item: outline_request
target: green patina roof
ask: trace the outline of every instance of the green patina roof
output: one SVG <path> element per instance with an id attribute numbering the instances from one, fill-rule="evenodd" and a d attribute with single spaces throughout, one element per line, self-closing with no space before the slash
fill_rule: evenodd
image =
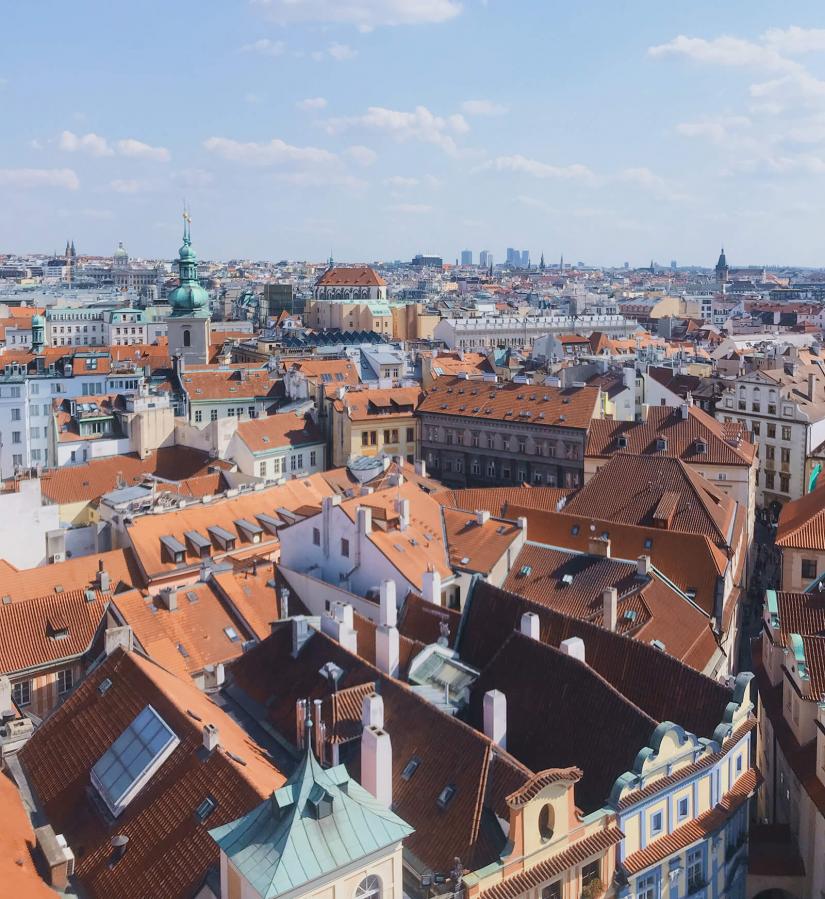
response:
<path id="1" fill-rule="evenodd" d="M 413 828 L 378 801 L 349 776 L 343 764 L 324 770 L 309 749 L 299 766 L 284 786 L 242 818 L 211 830 L 210 834 L 244 877 L 263 899 L 272 899 L 328 875 L 377 851 L 395 845 L 413 832 Z"/>
<path id="2" fill-rule="evenodd" d="M 184 212 L 184 226 L 183 243 L 178 253 L 179 285 L 169 293 L 167 299 L 171 306 L 173 316 L 207 316 L 209 312 L 209 299 L 207 291 L 199 284 L 197 277 L 197 256 L 191 245 L 191 240 L 188 214 Z"/>

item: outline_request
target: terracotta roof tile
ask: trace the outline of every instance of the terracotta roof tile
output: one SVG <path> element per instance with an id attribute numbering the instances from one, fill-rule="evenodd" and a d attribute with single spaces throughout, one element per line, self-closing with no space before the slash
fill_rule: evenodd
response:
<path id="1" fill-rule="evenodd" d="M 341 386 L 353 386 L 360 383 L 360 378 L 356 366 L 348 359 L 313 359 L 292 361 L 289 370 L 298 372 L 306 377 L 310 381 L 328 384 L 334 389 Z"/>
<path id="2" fill-rule="evenodd" d="M 513 382 L 488 383 L 481 380 L 453 379 L 441 378 L 429 390 L 419 407 L 419 414 L 459 416 L 469 419 L 502 420 L 527 425 L 539 425 L 587 429 L 596 411 L 599 391 L 596 387 L 585 387 L 564 389 L 537 384 L 521 384 Z"/>
<path id="3" fill-rule="evenodd" d="M 364 389 L 347 391 L 342 399 L 334 399 L 333 404 L 337 412 L 344 413 L 353 421 L 365 421 L 388 417 L 406 417 L 413 418 L 417 406 L 423 394 L 419 387 L 397 387 L 386 389 Z"/>
<path id="4" fill-rule="evenodd" d="M 89 591 L 77 590 L 27 599 L 0 605 L 0 671 L 7 673 L 16 672 L 80 656 L 88 652 L 102 624 L 108 604 L 109 596 L 98 591 Z"/>
<path id="5" fill-rule="evenodd" d="M 621 451 L 636 454 L 676 457 L 687 463 L 715 465 L 751 466 L 755 457 L 755 446 L 747 440 L 744 426 L 735 422 L 736 434 L 698 407 L 688 406 L 688 417 L 683 419 L 681 408 L 652 406 L 648 409 L 646 421 L 630 422 L 595 418 L 590 426 L 585 452 L 586 456 L 604 458 Z M 660 438 L 666 439 L 666 447 L 660 449 L 656 441 Z M 705 452 L 699 453 L 700 441 L 704 443 Z M 620 436 L 625 441 L 622 447 L 619 442 Z"/>
<path id="6" fill-rule="evenodd" d="M 196 403 L 217 400 L 233 400 L 242 401 L 274 397 L 277 383 L 267 369 L 255 368 L 234 365 L 230 368 L 217 366 L 212 369 L 202 368 L 185 370 L 180 380 L 192 403 Z"/>
<path id="7" fill-rule="evenodd" d="M 264 453 L 280 447 L 294 447 L 312 444 L 324 443 L 324 436 L 310 416 L 297 415 L 292 413 L 281 413 L 257 418 L 239 423 L 236 432 L 238 438 L 254 453 Z"/>
<path id="8" fill-rule="evenodd" d="M 76 855 L 76 876 L 92 899 L 144 899 L 149 896 L 182 896 L 195 894 L 209 868 L 218 862 L 219 852 L 207 829 L 236 819 L 252 809 L 286 780 L 270 762 L 262 748 L 229 716 L 192 683 L 180 679 L 140 656 L 118 649 L 79 686 L 64 704 L 41 726 L 20 753 L 21 762 L 49 820 L 57 833 L 63 833 Z M 117 819 L 116 828 L 105 820 L 92 799 L 89 781 L 92 767 L 146 705 L 150 704 L 181 740 L 177 747 Z M 204 758 L 202 754 L 202 728 L 207 722 L 218 726 L 220 747 Z M 114 865 L 110 865 L 111 839 L 114 832 L 129 837 L 128 852 Z M 194 812 L 208 795 L 214 798 L 217 806 L 206 821 L 200 822 Z M 103 694 L 97 689 L 105 678 L 112 684 Z"/>
<path id="9" fill-rule="evenodd" d="M 489 574 L 493 568 L 508 551 L 515 541 L 521 534 L 521 528 L 513 522 L 491 517 L 481 524 L 474 515 L 455 509 L 443 507 L 444 526 L 446 531 L 450 563 L 453 568 L 484 574 Z"/>
<path id="10" fill-rule="evenodd" d="M 781 511 L 775 539 L 775 544 L 782 547 L 821 550 L 825 545 L 825 485 L 805 495 L 784 505 Z"/>
<path id="11" fill-rule="evenodd" d="M 448 643 L 451 647 L 455 645 L 462 614 L 457 610 L 435 605 L 417 594 L 411 592 L 407 596 L 398 618 L 398 627 L 400 634 L 417 642 L 425 645 L 436 643 L 442 635 L 441 624 L 445 623 L 449 631 Z"/>
<path id="12" fill-rule="evenodd" d="M 567 488 L 545 487 L 535 487 L 526 485 L 510 487 L 468 488 L 441 491 L 437 496 L 438 501 L 443 505 L 470 511 L 481 509 L 489 511 L 493 516 L 506 516 L 509 506 L 556 511 L 563 507 L 575 491 Z"/>
<path id="13" fill-rule="evenodd" d="M 0 806 L 3 810 L 3 825 L 0 829 L 0 880 L 7 895 L 20 899 L 55 899 L 56 894 L 42 879 L 33 860 L 36 840 L 30 818 L 17 789 L 9 777 L 0 772 Z"/>
<path id="14" fill-rule="evenodd" d="M 317 286 L 346 286 L 361 287 L 386 286 L 386 282 L 372 267 L 365 265 L 361 266 L 338 266 L 328 269 L 316 282 Z"/>

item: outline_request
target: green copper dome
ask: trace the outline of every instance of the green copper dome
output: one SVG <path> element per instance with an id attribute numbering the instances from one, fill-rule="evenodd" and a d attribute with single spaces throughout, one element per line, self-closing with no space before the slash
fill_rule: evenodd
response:
<path id="1" fill-rule="evenodd" d="M 179 257 L 177 262 L 179 273 L 179 286 L 175 288 L 169 293 L 168 298 L 174 316 L 201 315 L 209 315 L 209 299 L 207 291 L 200 285 L 197 275 L 197 256 L 191 245 L 188 214 L 184 212 L 184 226 L 183 243 L 179 251 Z"/>

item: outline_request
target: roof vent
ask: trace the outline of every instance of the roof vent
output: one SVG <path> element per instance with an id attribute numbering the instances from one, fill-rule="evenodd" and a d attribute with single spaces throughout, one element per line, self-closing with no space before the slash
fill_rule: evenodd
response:
<path id="1" fill-rule="evenodd" d="M 661 641 L 657 639 L 651 640 L 651 645 L 658 650 L 663 652 L 665 649 L 665 644 Z"/>
<path id="2" fill-rule="evenodd" d="M 518 577 L 528 577 L 532 572 L 532 567 L 529 565 L 525 565 L 521 567 Z"/>

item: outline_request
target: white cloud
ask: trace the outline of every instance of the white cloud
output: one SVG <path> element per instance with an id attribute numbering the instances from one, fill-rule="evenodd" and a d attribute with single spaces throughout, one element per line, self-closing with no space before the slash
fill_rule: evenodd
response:
<path id="1" fill-rule="evenodd" d="M 405 203 L 401 203 L 390 206 L 389 208 L 393 211 L 405 214 L 418 215 L 428 214 L 432 211 L 433 207 L 427 204 Z"/>
<path id="2" fill-rule="evenodd" d="M 751 125 L 751 119 L 745 116 L 726 116 L 716 119 L 705 119 L 694 122 L 679 123 L 676 127 L 677 132 L 688 137 L 706 138 L 714 143 L 721 144 L 733 139 L 733 133 Z"/>
<path id="3" fill-rule="evenodd" d="M 798 64 L 781 56 L 776 50 L 771 47 L 734 37 L 723 36 L 709 40 L 680 35 L 666 43 L 648 48 L 649 55 L 653 57 L 661 57 L 670 55 L 683 56 L 699 63 L 731 67 L 749 67 L 773 70 L 790 70 L 796 68 Z"/>
<path id="4" fill-rule="evenodd" d="M 326 49 L 313 52 L 311 55 L 315 61 L 320 61 L 326 58 L 330 58 L 339 62 L 348 61 L 358 56 L 357 51 L 348 45 L 332 41 Z"/>
<path id="5" fill-rule="evenodd" d="M 463 116 L 457 114 L 445 117 L 437 116 L 424 106 L 417 106 L 413 112 L 400 111 L 379 107 L 370 107 L 363 116 L 334 118 L 326 121 L 326 130 L 332 134 L 354 127 L 364 128 L 385 133 L 400 143 L 414 140 L 433 144 L 454 155 L 458 152 L 453 135 L 464 133 L 470 128 Z"/>
<path id="6" fill-rule="evenodd" d="M 78 135 L 70 131 L 63 131 L 58 138 L 59 149 L 69 152 L 83 152 L 96 157 L 109 156 L 114 155 L 114 151 L 109 145 L 106 139 L 94 133 L 88 133 L 84 135 Z"/>
<path id="7" fill-rule="evenodd" d="M 345 149 L 344 154 L 357 164 L 366 167 L 372 165 L 377 160 L 378 155 L 375 151 L 368 147 L 360 145 L 355 145 Z"/>
<path id="8" fill-rule="evenodd" d="M 243 142 L 221 137 L 212 137 L 204 141 L 204 147 L 209 151 L 228 160 L 248 165 L 263 166 L 294 164 L 327 165 L 338 161 L 336 155 L 324 149 L 312 147 L 296 147 L 277 138 L 265 143 Z"/>
<path id="9" fill-rule="evenodd" d="M 0 169 L 0 186 L 11 188 L 25 189 L 43 187 L 59 188 L 71 190 L 77 190 L 80 185 L 79 179 L 73 169 L 47 169 L 19 168 L 17 169 Z"/>
<path id="10" fill-rule="evenodd" d="M 508 171 L 526 174 L 536 178 L 545 179 L 578 180 L 591 182 L 595 179 L 595 175 L 587 166 L 580 164 L 573 164 L 565 166 L 558 166 L 545 163 L 526 157 L 520 154 L 505 156 L 500 156 L 483 165 L 482 169 L 494 169 L 498 171 Z"/>
<path id="11" fill-rule="evenodd" d="M 498 116 L 506 114 L 509 111 L 507 106 L 489 100 L 481 99 L 467 100 L 462 103 L 462 109 L 465 114 L 472 116 Z"/>
<path id="12" fill-rule="evenodd" d="M 117 147 L 118 153 L 124 156 L 155 161 L 168 161 L 170 158 L 170 152 L 164 147 L 155 147 L 133 138 L 128 138 L 117 141 Z"/>
<path id="13" fill-rule="evenodd" d="M 365 31 L 381 26 L 435 24 L 447 21 L 460 14 L 462 7 L 458 0 L 345 0 L 300 0 L 253 0 L 253 4 L 264 9 L 273 20 L 283 24 L 293 22 L 322 22 L 353 25 Z"/>
<path id="14" fill-rule="evenodd" d="M 521 204 L 532 208 L 536 208 L 548 212 L 553 212 L 554 210 L 545 202 L 535 197 L 524 195 L 517 195 L 515 199 Z"/>
<path id="15" fill-rule="evenodd" d="M 366 187 L 366 182 L 352 175 L 334 171 L 311 170 L 306 171 L 279 173 L 274 176 L 275 180 L 296 186 L 305 187 L 318 187 L 337 186 L 356 190 Z"/>
<path id="16" fill-rule="evenodd" d="M 820 52 L 825 50 L 825 29 L 818 28 L 807 29 L 796 26 L 792 26 L 786 29 L 772 28 L 767 30 L 762 37 L 766 44 L 781 53 L 786 53 L 790 55 L 799 55 L 814 52 Z"/>
<path id="17" fill-rule="evenodd" d="M 173 174 L 173 180 L 182 186 L 190 188 L 202 188 L 210 186 L 214 181 L 214 177 L 212 173 L 208 171 L 200 169 L 184 169 Z"/>
<path id="18" fill-rule="evenodd" d="M 297 102 L 296 107 L 303 110 L 313 110 L 324 109 L 327 105 L 327 100 L 322 97 L 316 97 L 312 98 L 307 98 Z"/>
<path id="19" fill-rule="evenodd" d="M 247 44 L 241 47 L 242 52 L 251 53 L 272 57 L 277 57 L 282 55 L 287 47 L 284 41 L 274 41 L 268 38 L 263 38 Z"/>

